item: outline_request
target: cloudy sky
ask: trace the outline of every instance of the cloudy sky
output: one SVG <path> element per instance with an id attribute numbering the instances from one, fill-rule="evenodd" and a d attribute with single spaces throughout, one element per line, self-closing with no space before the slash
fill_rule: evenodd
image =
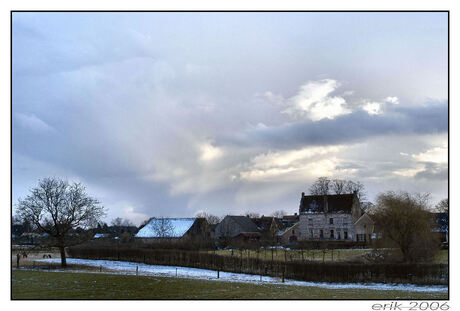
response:
<path id="1" fill-rule="evenodd" d="M 290 213 L 297 212 L 300 196 L 320 176 L 358 180 L 364 184 L 371 202 L 380 191 L 395 190 L 431 193 L 433 204 L 447 196 L 448 101 L 447 13 L 13 13 L 13 111 L 13 202 L 27 194 L 40 178 L 54 176 L 80 182 L 108 208 L 107 222 L 116 217 L 128 218 L 137 224 L 150 216 L 192 216 L 201 210 L 220 216 L 252 211 L 267 215 L 280 208 Z"/>

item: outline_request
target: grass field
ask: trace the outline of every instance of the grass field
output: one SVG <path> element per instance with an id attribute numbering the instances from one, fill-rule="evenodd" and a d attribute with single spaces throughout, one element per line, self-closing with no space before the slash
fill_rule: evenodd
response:
<path id="1" fill-rule="evenodd" d="M 372 249 L 352 249 L 320 250 L 289 250 L 285 251 L 284 249 L 262 249 L 258 252 L 254 250 L 243 250 L 241 253 L 240 250 L 233 250 L 233 256 L 243 256 L 243 258 L 258 258 L 262 260 L 272 260 L 272 253 L 273 255 L 273 260 L 279 261 L 292 260 L 299 260 L 304 259 L 318 261 L 323 261 L 323 256 L 325 261 L 345 261 L 353 259 L 372 252 Z M 436 254 L 435 261 L 437 263 L 448 263 L 448 250 L 441 250 Z M 221 255 L 232 256 L 232 250 L 219 250 L 214 253 Z M 215 251 L 208 251 L 209 253 L 213 253 Z"/>
<path id="2" fill-rule="evenodd" d="M 145 276 L 123 275 L 92 273 L 51 272 L 19 270 L 12 270 L 12 299 L 19 299 L 319 299 L 419 299 L 430 300 L 447 299 L 447 293 L 433 292 L 421 292 L 350 289 L 328 289 L 317 287 L 310 287 L 267 284 L 253 284 L 229 282 L 159 277 L 155 276 Z"/>

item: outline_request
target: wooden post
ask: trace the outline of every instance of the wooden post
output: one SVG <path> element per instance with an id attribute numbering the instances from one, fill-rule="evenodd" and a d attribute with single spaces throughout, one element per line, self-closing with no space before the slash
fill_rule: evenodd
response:
<path id="1" fill-rule="evenodd" d="M 283 269 L 282 274 L 282 283 L 286 282 L 285 281 L 285 272 Z"/>
<path id="2" fill-rule="evenodd" d="M 100 267 L 99 271 L 102 272 L 102 265 L 100 265 Z"/>
<path id="3" fill-rule="evenodd" d="M 20 259 L 20 255 L 18 252 L 17 257 L 17 267 L 19 270 Z"/>
<path id="4" fill-rule="evenodd" d="M 260 282 L 262 282 L 262 272 L 260 275 Z"/>
<path id="5" fill-rule="evenodd" d="M 218 280 L 220 276 L 220 271 L 218 269 L 217 271 L 217 276 Z"/>
<path id="6" fill-rule="evenodd" d="M 178 275 L 178 269 L 176 267 L 176 278 Z"/>
<path id="7" fill-rule="evenodd" d="M 136 276 L 138 276 L 138 265 L 136 265 Z"/>

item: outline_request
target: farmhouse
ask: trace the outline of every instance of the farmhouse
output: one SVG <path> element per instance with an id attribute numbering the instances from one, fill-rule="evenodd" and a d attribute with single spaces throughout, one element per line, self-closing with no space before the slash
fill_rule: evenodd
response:
<path id="1" fill-rule="evenodd" d="M 205 238 L 210 238 L 209 226 L 205 218 L 152 218 L 145 226 L 141 228 L 135 236 L 136 238 L 140 238 L 145 242 L 151 242 L 152 240 L 169 239 Z"/>
<path id="2" fill-rule="evenodd" d="M 374 224 L 370 217 L 361 211 L 359 200 L 356 193 L 350 194 L 324 195 L 306 195 L 302 192 L 299 209 L 299 227 L 300 233 L 298 237 L 299 240 L 326 240 L 363 242 L 367 243 L 371 241 L 371 237 L 374 229 Z"/>
<path id="3" fill-rule="evenodd" d="M 215 229 L 215 236 L 217 239 L 226 238 L 233 238 L 242 233 L 254 233 L 259 232 L 258 228 L 250 218 L 246 216 L 235 216 L 227 215 L 217 226 Z"/>

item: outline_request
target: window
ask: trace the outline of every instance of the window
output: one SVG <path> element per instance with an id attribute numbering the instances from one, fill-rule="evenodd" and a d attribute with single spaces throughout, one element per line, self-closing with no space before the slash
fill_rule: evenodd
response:
<path id="1" fill-rule="evenodd" d="M 334 237 L 334 230 L 330 230 L 330 239 L 333 239 Z"/>
<path id="2" fill-rule="evenodd" d="M 292 234 L 295 234 L 295 230 L 292 230 Z"/>
<path id="3" fill-rule="evenodd" d="M 364 242 L 366 241 L 365 234 L 357 234 L 358 241 L 360 242 Z"/>
<path id="4" fill-rule="evenodd" d="M 320 233 L 320 238 L 323 238 L 323 231 L 321 228 Z"/>
<path id="5" fill-rule="evenodd" d="M 341 235 L 339 231 L 337 234 L 337 239 L 340 240 L 341 239 Z"/>
<path id="6" fill-rule="evenodd" d="M 330 224 L 333 224 L 333 218 L 330 218 L 329 221 Z"/>
<path id="7" fill-rule="evenodd" d="M 348 232 L 346 231 L 344 231 L 344 238 L 345 240 L 348 239 Z"/>

